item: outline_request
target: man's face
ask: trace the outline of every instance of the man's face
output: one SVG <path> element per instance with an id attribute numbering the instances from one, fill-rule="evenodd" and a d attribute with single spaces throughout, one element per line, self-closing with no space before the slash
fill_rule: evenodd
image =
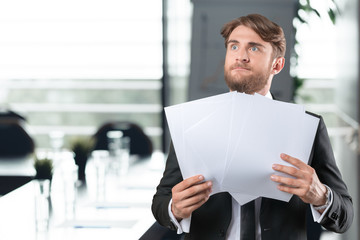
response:
<path id="1" fill-rule="evenodd" d="M 273 74 L 272 69 L 273 59 L 272 55 L 273 51 L 271 44 L 262 40 L 258 34 L 250 28 L 243 26 L 239 26 L 233 30 L 228 39 L 224 70 L 225 80 L 231 91 L 246 92 L 244 93 L 252 94 L 256 92 L 265 95 L 268 91 L 270 87 Z"/>

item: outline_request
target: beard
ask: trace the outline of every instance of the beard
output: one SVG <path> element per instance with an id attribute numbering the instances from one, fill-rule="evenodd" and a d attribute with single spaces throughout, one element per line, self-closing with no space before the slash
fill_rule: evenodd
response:
<path id="1" fill-rule="evenodd" d="M 264 88 L 268 82 L 268 81 L 270 74 L 271 64 L 268 69 L 264 69 L 264 71 L 260 72 L 255 72 L 251 75 L 247 76 L 243 76 L 240 74 L 236 74 L 232 75 L 231 73 L 232 69 L 236 68 L 237 67 L 247 67 L 240 63 L 236 63 L 232 65 L 228 69 L 224 69 L 224 73 L 225 81 L 227 85 L 231 91 L 235 91 L 243 93 L 252 94 L 258 92 Z"/>

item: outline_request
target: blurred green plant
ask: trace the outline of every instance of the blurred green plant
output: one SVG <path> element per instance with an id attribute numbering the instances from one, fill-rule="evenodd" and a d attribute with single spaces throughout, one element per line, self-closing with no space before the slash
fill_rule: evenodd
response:
<path id="1" fill-rule="evenodd" d="M 298 9 L 296 13 L 295 19 L 296 19 L 302 24 L 309 24 L 307 19 L 311 14 L 315 14 L 318 17 L 322 19 L 329 18 L 333 24 L 336 24 L 337 17 L 342 14 L 336 0 L 327 0 L 327 6 L 325 11 L 321 11 L 313 6 L 312 2 L 318 1 L 316 0 L 299 0 L 298 5 Z M 298 95 L 299 89 L 303 86 L 306 79 L 299 78 L 296 74 L 293 78 L 294 84 L 293 92 L 294 100 Z M 298 55 L 295 50 L 291 58 L 294 60 L 294 65 L 297 66 L 298 64 Z M 295 40 L 295 49 L 297 44 L 299 46 L 299 42 Z M 324 17 L 324 13 L 322 14 L 319 12 L 325 12 L 327 13 Z M 295 28 L 295 34 L 296 32 L 296 25 Z"/>
<path id="2" fill-rule="evenodd" d="M 313 13 L 317 15 L 320 19 L 326 16 L 321 15 L 319 10 L 313 7 L 311 3 L 313 1 L 319 1 L 317 0 L 306 0 L 304 1 L 299 1 L 299 6 L 296 17 L 303 23 L 308 23 L 306 19 L 302 17 L 299 13 L 300 10 L 302 10 L 309 14 Z M 326 17 L 330 17 L 329 18 L 335 25 L 337 16 L 341 14 L 340 9 L 337 3 L 335 2 L 338 0 L 327 0 L 327 10 L 326 8 L 327 15 Z"/>
<path id="3" fill-rule="evenodd" d="M 70 149 L 73 151 L 74 155 L 75 164 L 78 165 L 78 179 L 81 180 L 85 180 L 85 169 L 86 165 L 90 152 L 91 152 L 94 145 L 94 141 L 92 138 L 88 137 L 77 137 L 72 141 L 70 145 Z"/>
<path id="4" fill-rule="evenodd" d="M 35 157 L 34 163 L 34 167 L 36 171 L 35 179 L 47 179 L 52 180 L 53 172 L 53 162 L 51 159 L 47 158 L 43 158 L 39 159 L 40 158 Z"/>

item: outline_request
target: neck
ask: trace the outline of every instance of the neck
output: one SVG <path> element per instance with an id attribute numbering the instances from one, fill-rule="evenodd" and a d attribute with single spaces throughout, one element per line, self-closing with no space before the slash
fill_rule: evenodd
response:
<path id="1" fill-rule="evenodd" d="M 266 85 L 259 91 L 257 93 L 262 95 L 265 96 L 270 92 L 271 82 L 272 84 L 272 77 L 273 77 L 271 74 L 268 80 Z"/>

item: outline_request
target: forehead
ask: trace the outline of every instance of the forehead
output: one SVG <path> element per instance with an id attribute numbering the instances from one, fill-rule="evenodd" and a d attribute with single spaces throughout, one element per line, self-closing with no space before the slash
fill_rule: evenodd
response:
<path id="1" fill-rule="evenodd" d="M 271 48 L 271 44 L 270 43 L 263 40 L 262 39 L 255 31 L 248 27 L 241 25 L 240 25 L 233 30 L 229 36 L 228 42 L 229 41 L 233 40 L 237 41 L 241 43 L 247 43 L 252 42 L 259 43 L 267 47 Z"/>

